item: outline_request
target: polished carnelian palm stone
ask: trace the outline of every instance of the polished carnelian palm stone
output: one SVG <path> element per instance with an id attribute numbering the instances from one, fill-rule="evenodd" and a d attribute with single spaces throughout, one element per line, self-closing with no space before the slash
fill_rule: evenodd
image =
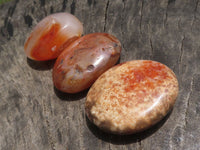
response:
<path id="1" fill-rule="evenodd" d="M 76 93 L 81 91 L 90 87 L 97 78 L 104 72 L 114 65 L 118 60 L 120 56 L 121 49 L 121 45 L 118 39 L 111 35 L 106 33 L 92 33 L 94 34 L 89 34 L 82 37 L 73 42 L 70 46 L 65 49 L 58 58 L 54 66 L 53 71 L 53 81 L 56 88 L 64 92 L 71 93 Z"/>

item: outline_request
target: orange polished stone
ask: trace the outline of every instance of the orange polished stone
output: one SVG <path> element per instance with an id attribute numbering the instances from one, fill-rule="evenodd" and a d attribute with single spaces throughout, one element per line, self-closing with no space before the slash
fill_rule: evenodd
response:
<path id="1" fill-rule="evenodd" d="M 86 108 L 86 113 L 89 119 L 96 125 L 103 130 L 117 134 L 130 134 L 145 130 L 153 125 L 162 119 L 172 108 L 175 102 L 176 98 L 178 94 L 178 82 L 175 75 L 171 69 L 164 65 L 158 62 L 147 60 L 136 60 L 117 65 L 110 69 L 100 76 L 89 90 L 85 106 Z"/>
<path id="2" fill-rule="evenodd" d="M 83 27 L 80 21 L 74 16 L 68 13 L 56 13 L 46 17 L 37 24 L 26 41 L 24 47 L 25 52 L 27 56 L 31 59 L 39 61 L 54 59 L 58 57 L 58 56 L 63 50 L 66 47 L 72 42 L 82 35 L 83 29 Z"/>
<path id="3" fill-rule="evenodd" d="M 121 49 L 121 45 L 118 39 L 113 36 L 106 33 L 92 33 L 94 34 L 89 34 L 82 37 L 73 42 L 70 46 L 65 49 L 58 58 L 54 66 L 53 71 L 53 81 L 56 88 L 64 92 L 71 93 L 76 93 L 81 91 L 90 87 L 97 78 L 104 72 L 111 67 L 116 63 L 120 56 Z"/>

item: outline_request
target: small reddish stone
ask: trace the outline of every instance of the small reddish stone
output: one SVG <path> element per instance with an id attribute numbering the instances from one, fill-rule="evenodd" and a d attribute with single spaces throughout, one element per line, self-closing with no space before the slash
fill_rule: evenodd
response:
<path id="1" fill-rule="evenodd" d="M 79 37 L 82 35 L 83 30 L 83 26 L 79 20 L 74 16 L 68 13 L 56 13 L 46 17 L 38 23 L 29 36 L 25 43 L 24 48 L 26 54 L 29 58 L 34 60 L 41 61 L 53 59 L 57 58 L 58 56 L 63 50 L 66 47 Z"/>
<path id="2" fill-rule="evenodd" d="M 172 108 L 174 104 L 178 94 L 178 82 L 175 75 L 171 69 L 164 65 L 158 62 L 147 60 L 136 60 L 120 64 L 110 69 L 100 76 L 89 90 L 85 106 L 86 108 L 86 113 L 89 119 L 96 125 L 103 130 L 117 134 L 130 134 L 142 131 L 150 127 L 155 124 L 163 118 Z"/>
<path id="3" fill-rule="evenodd" d="M 54 66 L 53 71 L 53 81 L 56 88 L 64 92 L 71 93 L 76 93 L 86 89 L 90 87 L 97 78 L 116 63 L 120 56 L 121 49 L 121 45 L 118 39 L 113 36 L 106 33 L 92 33 L 94 34 L 89 34 L 82 37 L 73 42 L 70 46 L 65 49 L 58 58 Z"/>

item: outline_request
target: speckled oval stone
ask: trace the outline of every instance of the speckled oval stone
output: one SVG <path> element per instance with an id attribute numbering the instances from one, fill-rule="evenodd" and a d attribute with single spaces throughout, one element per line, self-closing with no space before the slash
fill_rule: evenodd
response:
<path id="1" fill-rule="evenodd" d="M 178 82 L 175 75 L 171 69 L 164 65 L 158 62 L 147 60 L 136 60 L 120 64 L 110 69 L 100 76 L 93 85 L 90 89 L 88 93 L 86 103 L 85 102 L 86 113 L 90 121 L 91 121 L 97 126 L 105 131 L 110 132 L 116 134 L 130 134 L 145 130 L 155 124 L 163 118 L 172 108 L 174 104 L 178 94 Z"/>

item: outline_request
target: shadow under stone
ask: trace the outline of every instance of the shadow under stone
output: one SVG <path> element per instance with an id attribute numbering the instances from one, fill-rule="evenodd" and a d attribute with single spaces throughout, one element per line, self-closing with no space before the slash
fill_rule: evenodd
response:
<path id="1" fill-rule="evenodd" d="M 38 61 L 32 60 L 27 57 L 27 62 L 29 66 L 33 69 L 42 71 L 47 70 L 48 70 L 52 69 L 56 60 L 57 59 L 52 60 L 42 61 Z"/>
<path id="2" fill-rule="evenodd" d="M 54 91 L 56 95 L 60 100 L 65 101 L 74 101 L 79 100 L 85 97 L 86 97 L 87 94 L 89 89 L 87 89 L 78 93 L 70 94 L 72 93 L 66 93 L 59 90 L 54 86 Z"/>

